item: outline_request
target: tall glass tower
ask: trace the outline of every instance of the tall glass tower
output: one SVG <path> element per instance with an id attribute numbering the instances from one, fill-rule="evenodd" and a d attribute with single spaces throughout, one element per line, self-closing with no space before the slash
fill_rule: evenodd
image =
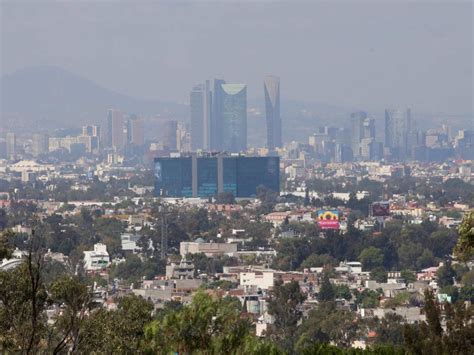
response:
<path id="1" fill-rule="evenodd" d="M 280 114 L 280 79 L 275 76 L 267 76 L 264 80 L 265 107 L 266 115 L 267 139 L 267 148 L 271 150 L 282 145 L 281 119 Z"/>
<path id="2" fill-rule="evenodd" d="M 221 84 L 222 89 L 220 98 L 221 117 L 220 121 L 221 131 L 221 149 L 230 152 L 239 152 L 246 151 L 247 147 L 247 92 L 245 84 Z"/>

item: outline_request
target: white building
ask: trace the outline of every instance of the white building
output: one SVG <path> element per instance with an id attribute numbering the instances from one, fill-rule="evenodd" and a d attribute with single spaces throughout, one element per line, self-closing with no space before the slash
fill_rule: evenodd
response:
<path id="1" fill-rule="evenodd" d="M 141 235 L 126 233 L 125 233 L 121 235 L 121 247 L 123 251 L 128 252 L 137 253 L 141 252 L 141 247 L 137 246 L 137 243 L 141 237 Z"/>
<path id="2" fill-rule="evenodd" d="M 262 289 L 268 289 L 274 286 L 274 275 L 275 275 L 273 271 L 257 271 L 253 272 L 240 272 L 240 285 L 246 287 L 256 287 Z"/>
<path id="3" fill-rule="evenodd" d="M 106 249 L 106 245 L 99 243 L 94 245 L 94 251 L 84 251 L 84 266 L 86 271 L 97 271 L 102 270 L 108 267 L 110 263 L 110 258 L 108 253 Z"/>

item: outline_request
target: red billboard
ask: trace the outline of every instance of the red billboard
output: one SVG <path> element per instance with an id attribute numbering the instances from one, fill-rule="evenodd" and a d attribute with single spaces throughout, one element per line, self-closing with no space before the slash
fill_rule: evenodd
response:
<path id="1" fill-rule="evenodd" d="M 390 205 L 388 201 L 382 201 L 378 202 L 374 202 L 371 207 L 372 209 L 372 216 L 377 217 L 385 217 L 390 215 Z"/>

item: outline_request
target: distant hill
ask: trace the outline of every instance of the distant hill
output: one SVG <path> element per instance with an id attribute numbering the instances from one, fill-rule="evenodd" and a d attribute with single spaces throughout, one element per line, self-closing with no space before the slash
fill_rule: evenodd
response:
<path id="1" fill-rule="evenodd" d="M 130 97 L 107 89 L 89 80 L 60 68 L 47 66 L 41 67 L 27 68 L 1 78 L 1 119 L 3 128 L 35 130 L 77 126 L 84 124 L 97 123 L 103 123 L 108 108 L 117 108 L 127 112 L 146 115 L 153 114 L 158 114 L 182 117 L 186 117 L 188 110 L 186 106 L 174 103 L 146 100 Z"/>

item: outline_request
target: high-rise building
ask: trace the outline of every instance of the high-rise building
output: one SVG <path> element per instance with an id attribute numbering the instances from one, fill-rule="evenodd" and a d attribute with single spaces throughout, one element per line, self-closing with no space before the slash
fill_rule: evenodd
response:
<path id="1" fill-rule="evenodd" d="M 221 133 L 221 149 L 228 152 L 243 152 L 247 150 L 247 96 L 246 85 L 242 84 L 221 84 L 221 115 L 220 119 Z"/>
<path id="2" fill-rule="evenodd" d="M 49 139 L 48 135 L 40 133 L 34 133 L 32 136 L 31 152 L 34 157 L 37 157 L 43 154 L 48 153 L 48 149 Z"/>
<path id="3" fill-rule="evenodd" d="M 131 115 L 127 120 L 127 144 L 131 144 L 137 147 L 140 147 L 144 145 L 144 123 L 142 118 L 136 115 Z"/>
<path id="4" fill-rule="evenodd" d="M 119 110 L 113 109 L 109 109 L 107 117 L 107 130 L 106 141 L 107 147 L 111 148 L 117 151 L 123 151 L 125 146 L 124 121 L 124 117 L 123 113 Z"/>
<path id="5" fill-rule="evenodd" d="M 204 84 L 198 85 L 193 88 L 190 95 L 191 140 L 191 146 L 192 150 L 204 149 L 205 150 L 220 150 L 232 152 L 236 152 L 245 151 L 247 147 L 247 118 L 246 85 L 242 84 L 227 84 L 223 79 L 215 79 L 213 91 L 210 90 L 210 82 L 208 81 Z"/>
<path id="6" fill-rule="evenodd" d="M 191 136 L 186 125 L 187 124 L 180 122 L 182 123 L 178 123 L 176 133 L 177 151 L 182 152 L 189 152 L 196 149 L 191 149 Z"/>
<path id="7" fill-rule="evenodd" d="M 223 150 L 223 139 L 222 135 L 223 121 L 223 97 L 226 95 L 223 91 L 222 85 L 226 84 L 225 80 L 219 79 L 214 79 L 214 87 L 212 99 L 211 126 L 210 124 L 210 150 Z"/>
<path id="8" fill-rule="evenodd" d="M 205 84 L 201 84 L 194 87 L 191 92 L 190 97 L 191 144 L 193 150 L 203 149 L 207 150 L 211 149 L 211 122 L 212 100 L 212 94 L 210 90 L 210 82 L 206 80 Z"/>
<path id="9" fill-rule="evenodd" d="M 233 156 L 199 156 L 194 155 L 185 157 L 169 158 L 155 158 L 155 192 L 157 196 L 180 197 L 214 197 L 221 192 L 232 192 L 235 197 L 255 197 L 259 186 L 263 186 L 275 192 L 279 192 L 279 157 L 255 157 Z"/>
<path id="10" fill-rule="evenodd" d="M 389 150 L 391 159 L 396 160 L 403 160 L 409 157 L 411 150 L 411 109 L 404 111 L 397 109 L 385 109 L 385 145 Z"/>
<path id="11" fill-rule="evenodd" d="M 82 131 L 82 137 L 79 138 L 79 141 L 83 142 L 86 147 L 86 151 L 90 153 L 99 153 L 101 146 L 101 131 L 100 126 L 94 125 L 86 125 L 88 126 L 83 126 Z"/>
<path id="12" fill-rule="evenodd" d="M 6 143 L 5 139 L 1 139 L 0 137 L 0 159 L 5 159 L 7 158 L 7 154 Z"/>
<path id="13" fill-rule="evenodd" d="M 280 79 L 275 76 L 267 76 L 264 80 L 265 107 L 266 117 L 267 139 L 267 148 L 271 150 L 282 146 L 282 133 L 281 128 L 280 105 Z"/>
<path id="14" fill-rule="evenodd" d="M 8 132 L 6 135 L 6 148 L 7 158 L 10 159 L 15 159 L 17 153 L 16 146 L 16 134 L 12 132 Z"/>
<path id="15" fill-rule="evenodd" d="M 163 123 L 162 137 L 163 147 L 171 151 L 176 151 L 177 149 L 177 136 L 178 122 L 174 120 L 168 120 Z"/>
<path id="16" fill-rule="evenodd" d="M 370 139 L 375 140 L 375 120 L 367 117 L 367 113 L 362 111 L 351 113 L 351 147 L 353 154 L 355 158 L 359 158 L 363 157 L 362 150 L 362 141 Z"/>

